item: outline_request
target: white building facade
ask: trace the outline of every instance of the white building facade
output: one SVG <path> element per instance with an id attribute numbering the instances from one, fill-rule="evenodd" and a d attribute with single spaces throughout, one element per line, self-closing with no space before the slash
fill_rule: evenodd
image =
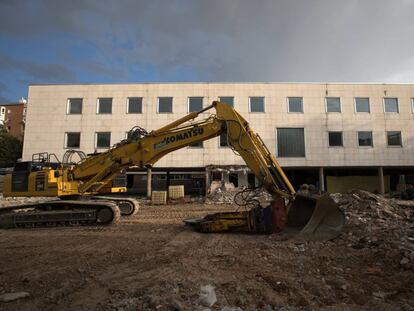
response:
<path id="1" fill-rule="evenodd" d="M 213 100 L 221 100 L 231 105 L 250 122 L 254 130 L 260 134 L 264 142 L 286 170 L 298 175 L 302 183 L 305 175 L 317 180 L 320 187 L 325 188 L 327 175 L 342 176 L 352 171 L 352 176 L 365 175 L 379 176 L 367 171 L 378 170 L 381 179 L 385 168 L 387 176 L 409 174 L 414 165 L 414 84 L 348 84 L 314 83 L 142 83 L 135 84 L 30 85 L 29 91 L 23 159 L 30 161 L 32 154 L 45 151 L 56 154 L 61 159 L 66 149 L 79 149 L 89 153 L 103 150 L 125 138 L 127 131 L 137 125 L 151 131 L 182 117 L 190 111 L 210 105 Z M 172 153 L 161 159 L 155 166 L 160 172 L 169 170 L 194 172 L 209 167 L 231 173 L 233 167 L 243 185 L 247 179 L 243 160 L 237 156 L 217 138 L 203 142 L 202 146 L 185 148 Z M 208 117 L 208 112 L 201 115 Z"/>

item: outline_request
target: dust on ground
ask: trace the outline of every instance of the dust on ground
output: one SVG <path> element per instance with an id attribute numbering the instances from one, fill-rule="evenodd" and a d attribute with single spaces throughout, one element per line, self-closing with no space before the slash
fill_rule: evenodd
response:
<path id="1" fill-rule="evenodd" d="M 194 232 L 182 223 L 182 219 L 199 217 L 211 212 L 235 210 L 235 205 L 193 204 L 158 206 L 143 205 L 136 215 L 122 219 L 120 225 L 105 227 L 88 227 L 0 230 L 0 293 L 27 292 L 31 296 L 10 302 L 0 302 L 0 310 L 224 310 L 370 310 L 414 310 L 414 240 L 413 207 L 406 203 L 371 195 L 364 192 L 356 192 L 345 195 L 336 195 L 335 199 L 347 215 L 347 225 L 341 237 L 329 242 L 310 242 L 288 239 L 284 235 L 204 234 Z M 200 287 L 210 285 L 215 288 L 217 302 L 209 308 L 201 306 L 199 302 Z"/>

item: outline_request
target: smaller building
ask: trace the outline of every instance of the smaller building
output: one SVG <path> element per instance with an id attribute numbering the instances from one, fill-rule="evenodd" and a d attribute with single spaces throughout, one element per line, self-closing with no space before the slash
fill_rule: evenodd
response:
<path id="1" fill-rule="evenodd" d="M 13 136 L 17 138 L 23 142 L 26 120 L 27 99 L 21 98 L 18 103 L 10 103 L 4 104 L 0 106 L 0 127 L 4 128 L 8 132 Z"/>

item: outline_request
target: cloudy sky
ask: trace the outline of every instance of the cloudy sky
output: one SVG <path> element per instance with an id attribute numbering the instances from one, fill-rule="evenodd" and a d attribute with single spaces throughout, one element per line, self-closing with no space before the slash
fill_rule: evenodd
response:
<path id="1" fill-rule="evenodd" d="M 414 0 L 127 0 L 43 0 L 0 0 L 0 102 L 17 101 L 20 96 L 27 96 L 27 85 L 34 83 L 60 83 L 205 81 L 380 82 L 414 82 Z"/>

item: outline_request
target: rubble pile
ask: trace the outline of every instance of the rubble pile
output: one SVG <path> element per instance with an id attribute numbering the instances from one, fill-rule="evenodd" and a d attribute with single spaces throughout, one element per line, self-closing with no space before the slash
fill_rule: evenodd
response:
<path id="1" fill-rule="evenodd" d="M 263 188 L 251 189 L 244 188 L 242 189 L 234 187 L 233 183 L 218 181 L 213 181 L 210 187 L 209 192 L 206 197 L 205 203 L 210 204 L 231 204 L 235 203 L 239 205 L 244 205 L 257 206 L 256 201 L 263 206 L 265 206 L 272 200 L 272 196 Z M 253 204 L 248 204 L 253 202 L 254 200 Z"/>
<path id="2" fill-rule="evenodd" d="M 218 187 L 216 182 L 213 182 L 210 188 L 210 190 L 206 197 L 205 202 L 205 203 L 210 204 L 233 204 L 234 202 L 234 197 L 240 190 L 234 187 L 235 186 L 231 183 L 221 183 Z"/>
<path id="3" fill-rule="evenodd" d="M 345 194 L 331 194 L 332 197 L 346 215 L 346 228 L 342 238 L 354 249 L 375 249 L 379 252 L 383 253 L 388 257 L 407 269 L 414 269 L 414 201 L 403 201 L 394 199 L 390 199 L 362 190 L 354 190 Z"/>

